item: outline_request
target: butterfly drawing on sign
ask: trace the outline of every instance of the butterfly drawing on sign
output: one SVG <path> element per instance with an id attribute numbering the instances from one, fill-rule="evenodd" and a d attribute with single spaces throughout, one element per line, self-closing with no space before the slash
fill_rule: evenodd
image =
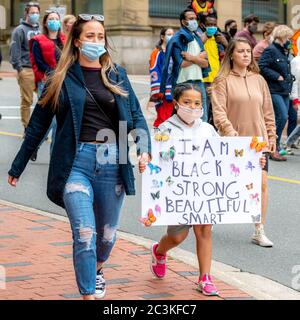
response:
<path id="1" fill-rule="evenodd" d="M 157 193 L 151 193 L 151 196 L 153 200 L 161 198 L 160 197 L 160 191 L 155 192 Z"/>
<path id="2" fill-rule="evenodd" d="M 235 151 L 235 157 L 240 157 L 238 156 L 243 157 L 244 153 L 244 149 L 239 150 L 237 149 L 233 150 Z"/>
<path id="3" fill-rule="evenodd" d="M 255 166 L 251 163 L 253 162 L 249 161 L 248 162 L 246 166 L 246 170 L 249 169 L 252 171 L 254 168 L 255 170 Z"/>
<path id="4" fill-rule="evenodd" d="M 197 146 L 193 145 L 192 147 L 192 151 L 199 151 L 200 150 L 200 146 Z"/>
<path id="5" fill-rule="evenodd" d="M 169 187 L 175 182 L 173 181 L 172 181 L 170 176 L 168 177 L 167 177 L 166 181 Z"/>
<path id="6" fill-rule="evenodd" d="M 171 129 L 162 129 L 162 130 L 158 128 L 155 128 L 154 131 L 154 138 L 156 141 L 160 141 L 164 142 L 169 140 L 170 136 Z"/>
<path id="7" fill-rule="evenodd" d="M 141 218 L 138 220 L 144 224 L 144 226 L 149 227 L 156 221 L 156 218 L 154 214 L 152 209 L 149 209 L 147 213 L 147 217 Z"/>
<path id="8" fill-rule="evenodd" d="M 169 161 L 172 160 L 173 162 L 176 152 L 175 148 L 173 145 L 167 152 L 163 151 L 159 152 L 160 158 L 165 161 Z"/>
<path id="9" fill-rule="evenodd" d="M 250 145 L 250 149 L 255 149 L 256 152 L 260 152 L 267 146 L 267 142 L 266 141 L 258 142 L 258 138 L 254 136 L 251 141 Z"/>
<path id="10" fill-rule="evenodd" d="M 253 183 L 249 183 L 251 184 L 246 185 L 246 188 L 249 190 L 253 189 Z"/>
<path id="11" fill-rule="evenodd" d="M 161 209 L 159 205 L 156 205 L 154 210 L 155 210 L 156 215 L 157 217 L 161 216 Z"/>
<path id="12" fill-rule="evenodd" d="M 153 180 L 152 181 L 152 187 L 150 188 L 159 188 L 163 186 L 163 181 Z"/>
<path id="13" fill-rule="evenodd" d="M 240 169 L 233 164 L 230 164 L 231 172 L 231 174 L 234 174 L 235 176 L 236 177 L 240 175 Z"/>
<path id="14" fill-rule="evenodd" d="M 261 215 L 259 213 L 257 216 L 251 215 L 253 223 L 259 223 L 261 219 Z"/>
<path id="15" fill-rule="evenodd" d="M 258 193 L 254 194 L 250 194 L 250 199 L 252 204 L 254 202 L 257 206 L 259 202 L 259 197 Z"/>
<path id="16" fill-rule="evenodd" d="M 161 170 L 161 168 L 159 166 L 155 165 L 154 166 L 151 162 L 147 164 L 150 169 L 150 173 L 152 176 L 153 172 L 154 171 L 157 175 Z"/>

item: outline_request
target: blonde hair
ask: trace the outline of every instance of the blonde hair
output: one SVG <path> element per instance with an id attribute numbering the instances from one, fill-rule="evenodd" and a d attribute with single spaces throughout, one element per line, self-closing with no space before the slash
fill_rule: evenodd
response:
<path id="1" fill-rule="evenodd" d="M 230 73 L 233 68 L 233 65 L 232 56 L 237 44 L 240 43 L 244 43 L 248 44 L 251 49 L 251 46 L 249 42 L 246 38 L 238 37 L 239 38 L 235 38 L 230 41 L 228 46 L 219 71 L 213 83 L 212 88 L 212 89 L 216 87 L 221 81 L 228 77 Z M 255 60 L 253 54 L 253 50 L 251 53 L 251 62 L 247 69 L 247 70 L 258 74 L 259 72 L 259 68 Z"/>
<path id="2" fill-rule="evenodd" d="M 61 90 L 63 82 L 70 67 L 78 60 L 80 55 L 79 50 L 74 43 L 77 38 L 78 40 L 82 32 L 83 26 L 87 21 L 81 19 L 77 19 L 74 24 L 70 34 L 62 51 L 60 59 L 54 72 L 49 78 L 48 82 L 49 84 L 47 88 L 45 93 L 39 101 L 39 104 L 43 107 L 50 103 L 54 111 L 57 109 Z M 111 71 L 117 72 L 111 57 L 108 51 L 100 57 L 99 61 L 102 67 L 101 70 L 101 76 L 105 87 L 112 92 L 118 95 L 125 97 L 129 94 L 119 86 L 120 84 L 111 83 L 108 78 L 107 74 Z M 107 48 L 107 39 L 105 34 L 105 45 Z M 98 22 L 101 23 L 103 26 L 103 22 Z"/>
<path id="3" fill-rule="evenodd" d="M 76 21 L 76 17 L 74 15 L 70 14 L 66 15 L 65 15 L 63 19 L 63 32 L 66 33 L 66 25 L 70 20 L 74 19 L 74 21 Z"/>
<path id="4" fill-rule="evenodd" d="M 275 27 L 272 33 L 274 40 L 281 40 L 285 38 L 286 37 L 292 37 L 294 33 L 292 29 L 285 25 L 280 25 L 276 27 Z"/>

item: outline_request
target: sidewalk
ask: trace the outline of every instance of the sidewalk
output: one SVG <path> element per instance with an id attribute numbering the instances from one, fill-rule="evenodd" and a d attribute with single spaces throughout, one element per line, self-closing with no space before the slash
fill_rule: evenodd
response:
<path id="1" fill-rule="evenodd" d="M 69 225 L 63 217 L 25 211 L 12 206 L 0 204 L 0 300 L 68 300 L 81 299 L 76 285 L 72 261 L 72 237 Z M 104 300 L 232 300 L 254 299 L 238 289 L 216 279 L 215 282 L 222 297 L 206 297 L 194 289 L 198 274 L 197 269 L 179 261 L 169 258 L 167 275 L 164 280 L 154 279 L 149 269 L 150 253 L 148 249 L 119 237 L 109 260 L 105 266 L 105 277 L 107 281 L 107 293 Z M 3 277 L 7 279 L 5 283 L 1 282 Z M 6 289 L 2 288 L 6 285 Z"/>

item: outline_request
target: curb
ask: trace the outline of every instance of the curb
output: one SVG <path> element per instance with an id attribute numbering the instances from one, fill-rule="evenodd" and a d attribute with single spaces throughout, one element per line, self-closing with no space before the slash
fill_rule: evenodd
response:
<path id="1" fill-rule="evenodd" d="M 237 268 L 212 260 L 212 275 L 222 281 L 243 291 L 258 300 L 300 300 L 300 292 L 294 290 L 279 283 L 259 275 L 244 272 Z M 176 247 L 169 252 L 169 256 L 190 266 L 198 268 L 198 264 L 196 254 Z M 0 200 L 0 204 L 12 207 L 18 209 L 65 222 L 69 222 L 67 217 L 20 205 L 10 202 L 4 200 Z M 154 241 L 149 239 L 139 236 L 121 231 L 118 231 L 118 235 L 121 239 L 143 246 L 148 249 Z"/>

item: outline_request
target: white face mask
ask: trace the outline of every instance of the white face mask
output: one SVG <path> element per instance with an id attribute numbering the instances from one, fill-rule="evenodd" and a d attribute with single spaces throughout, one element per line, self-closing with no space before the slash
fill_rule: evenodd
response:
<path id="1" fill-rule="evenodd" d="M 194 122 L 195 120 L 200 119 L 203 115 L 203 108 L 192 109 L 184 106 L 177 103 L 178 108 L 177 110 L 177 114 L 185 123 L 190 124 Z"/>

